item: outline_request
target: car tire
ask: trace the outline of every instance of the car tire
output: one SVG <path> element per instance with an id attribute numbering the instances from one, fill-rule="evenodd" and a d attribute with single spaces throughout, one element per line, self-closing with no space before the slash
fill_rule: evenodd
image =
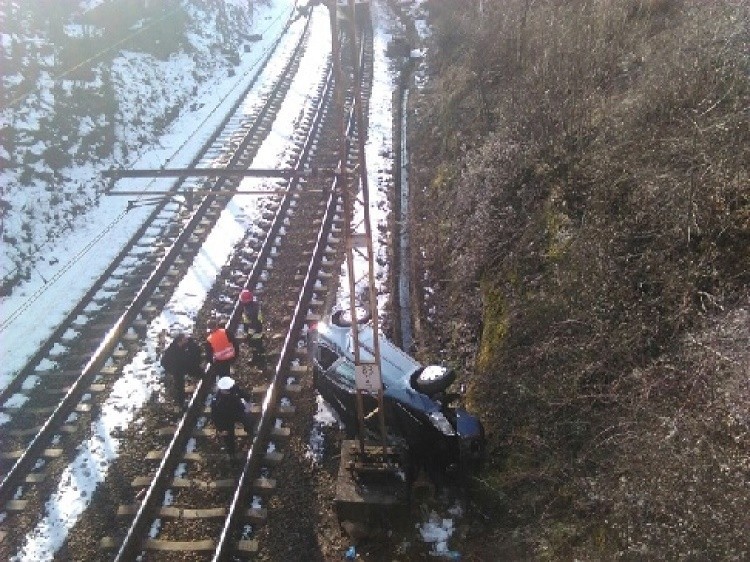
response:
<path id="1" fill-rule="evenodd" d="M 456 379 L 456 374 L 454 370 L 438 366 L 430 365 L 419 371 L 412 376 L 412 387 L 416 390 L 428 396 L 432 396 L 446 390 Z"/>
<path id="2" fill-rule="evenodd" d="M 349 310 L 342 309 L 333 313 L 331 319 L 332 324 L 339 327 L 351 327 L 353 323 L 350 311 Z M 366 324 L 370 321 L 371 317 L 370 311 L 361 307 L 356 307 L 355 311 L 357 324 L 362 325 Z"/>

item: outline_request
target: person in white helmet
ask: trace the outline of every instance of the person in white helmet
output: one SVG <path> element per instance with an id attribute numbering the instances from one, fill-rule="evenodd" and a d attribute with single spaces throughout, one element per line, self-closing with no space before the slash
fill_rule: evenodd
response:
<path id="1" fill-rule="evenodd" d="M 218 433 L 223 437 L 226 450 L 233 465 L 237 464 L 235 425 L 240 422 L 249 436 L 253 436 L 253 421 L 249 411 L 251 399 L 250 395 L 239 387 L 231 377 L 225 376 L 218 380 L 216 393 L 211 403 L 211 419 Z"/>

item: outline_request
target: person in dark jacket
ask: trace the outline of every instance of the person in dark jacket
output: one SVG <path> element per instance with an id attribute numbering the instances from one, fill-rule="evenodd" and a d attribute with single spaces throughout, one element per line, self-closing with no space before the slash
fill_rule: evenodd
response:
<path id="1" fill-rule="evenodd" d="M 160 363 L 171 380 L 171 393 L 178 407 L 184 410 L 185 390 L 185 374 L 199 380 L 203 375 L 201 350 L 198 343 L 194 338 L 179 331 L 162 355 Z"/>
<path id="2" fill-rule="evenodd" d="M 249 409 L 251 399 L 248 393 L 241 389 L 231 377 L 226 376 L 219 379 L 217 383 L 217 391 L 211 403 L 211 419 L 216 429 L 223 437 L 226 450 L 233 464 L 237 463 L 236 449 L 235 423 L 241 423 L 249 437 L 253 435 L 253 424 Z"/>
<path id="3" fill-rule="evenodd" d="M 211 370 L 216 380 L 221 378 L 230 376 L 231 372 L 230 368 L 232 363 L 239 353 L 238 343 L 232 334 L 222 326 L 220 326 L 216 320 L 209 320 L 207 324 L 208 333 L 204 348 L 207 360 L 212 364 Z"/>
<path id="4" fill-rule="evenodd" d="M 242 320 L 248 344 L 253 350 L 253 357 L 252 364 L 264 368 L 265 366 L 265 354 L 263 338 L 262 313 L 260 303 L 251 291 L 247 289 L 243 289 L 240 293 L 239 298 L 242 308 Z"/>

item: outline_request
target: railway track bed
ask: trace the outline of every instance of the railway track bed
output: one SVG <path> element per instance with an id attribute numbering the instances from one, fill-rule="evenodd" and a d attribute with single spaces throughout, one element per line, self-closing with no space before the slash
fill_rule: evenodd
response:
<path id="1" fill-rule="evenodd" d="M 35 411 L 20 400 L 5 439 L 11 439 L 2 466 L 7 470 L 23 457 L 24 448 L 53 417 L 61 396 L 77 395 L 57 418 L 55 431 L 27 464 L 0 524 L 0 556 L 11 558 L 49 519 L 66 513 L 42 515 L 50 499 L 87 506 L 57 552 L 56 559 L 131 560 L 138 552 L 143 560 L 207 560 L 228 555 L 261 560 L 326 560 L 339 557 L 352 541 L 341 530 L 332 508 L 338 469 L 338 456 L 316 452 L 311 435 L 328 451 L 338 450 L 340 436 L 334 424 L 325 426 L 314 420 L 320 405 L 307 370 L 303 326 L 325 314 L 333 301 L 341 259 L 342 210 L 335 178 L 331 174 L 308 178 L 256 181 L 214 179 L 192 185 L 194 189 L 232 190 L 249 184 L 270 193 L 257 201 L 254 213 L 225 194 L 194 200 L 192 209 L 164 207 L 167 218 L 158 215 L 85 304 L 29 374 L 45 384 L 21 383 Z M 253 411 L 258 420 L 255 434 L 240 437 L 244 466 L 231 466 L 206 415 L 213 380 L 192 380 L 187 390 L 192 398 L 186 413 L 166 399 L 157 360 L 173 326 L 165 319 L 179 314 L 174 295 L 194 296 L 182 286 L 219 232 L 233 230 L 242 224 L 224 263 L 213 264 L 217 281 L 205 294 L 204 304 L 191 319 L 193 330 L 200 339 L 208 317 L 224 317 L 233 328 L 237 322 L 237 296 L 243 287 L 252 288 L 264 304 L 266 353 L 265 368 L 255 368 L 251 351 L 244 345 L 233 369 L 236 380 L 253 394 Z M 340 163 L 341 118 L 333 104 L 330 60 L 320 66 L 320 83 L 291 102 L 300 106 L 294 125 L 303 124 L 308 132 L 295 134 L 289 146 L 276 152 L 276 163 L 263 165 L 269 157 L 262 139 L 274 134 L 274 117 L 299 87 L 292 84 L 307 48 L 301 46 L 265 103 L 269 116 L 229 116 L 224 129 L 208 147 L 197 167 L 267 167 L 356 171 L 356 160 Z M 132 421 L 103 431 L 99 428 L 118 407 L 114 398 L 135 388 L 127 377 L 138 377 L 155 391 L 136 408 L 118 412 Z M 92 489 L 70 482 L 74 463 L 85 472 L 107 471 L 106 485 Z M 121 308 L 139 299 L 142 285 L 159 268 L 162 282 L 142 297 L 139 310 L 124 321 Z M 85 362 L 102 350 L 102 335 L 119 322 L 121 328 L 93 369 Z M 371 80 L 372 62 L 365 62 L 363 79 Z M 60 481 L 68 485 L 68 496 L 60 496 Z M 390 539 L 383 542 L 384 553 L 394 549 Z M 358 133 L 352 130 L 345 135 L 353 142 Z M 345 150 L 348 158 L 357 156 L 355 150 Z"/>

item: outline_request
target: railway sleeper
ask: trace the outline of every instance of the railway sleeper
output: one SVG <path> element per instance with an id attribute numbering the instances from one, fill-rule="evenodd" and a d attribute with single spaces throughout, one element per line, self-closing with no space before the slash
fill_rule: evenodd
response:
<path id="1" fill-rule="evenodd" d="M 110 365 L 106 365 L 100 369 L 99 374 L 105 377 L 113 377 L 117 376 L 120 372 L 120 367 L 116 365 Z"/>
<path id="2" fill-rule="evenodd" d="M 57 406 L 56 405 L 50 406 L 36 407 L 26 408 L 22 405 L 15 405 L 11 406 L 3 406 L 2 409 L 8 411 L 17 412 L 22 410 L 32 415 L 43 415 L 48 416 L 54 411 Z M 86 403 L 79 403 L 74 410 L 79 413 L 88 413 L 91 409 L 91 405 Z"/>
<path id="3" fill-rule="evenodd" d="M 68 370 L 54 369 L 50 369 L 46 370 L 36 371 L 33 373 L 41 378 L 63 379 L 66 378 L 77 378 L 80 374 L 80 370 L 72 369 Z"/>
<path id="4" fill-rule="evenodd" d="M 55 387 L 50 386 L 49 384 L 46 384 L 40 389 L 44 394 L 53 396 L 58 395 L 65 395 L 70 389 L 72 385 L 66 385 Z M 88 391 L 92 393 L 100 393 L 105 391 L 108 386 L 103 383 L 92 383 L 89 387 Z M 59 381 L 45 381 L 46 383 L 53 382 L 61 382 Z"/>
<path id="5" fill-rule="evenodd" d="M 140 339 L 140 335 L 131 327 L 122 335 L 121 340 L 124 346 L 129 347 L 135 346 L 139 345 Z"/>
<path id="6" fill-rule="evenodd" d="M 212 227 L 213 225 L 219 217 L 224 208 L 224 205 L 220 205 L 214 202 L 211 206 L 206 212 L 203 225 L 207 228 Z"/>
<path id="7" fill-rule="evenodd" d="M 47 459 L 55 459 L 60 458 L 63 454 L 63 449 L 59 448 L 49 448 L 44 450 L 40 457 Z M 4 452 L 0 453 L 0 459 L 5 460 L 10 460 L 14 461 L 19 459 L 25 452 L 25 449 L 15 450 L 16 451 Z"/>
<path id="8" fill-rule="evenodd" d="M 285 388 L 285 392 L 292 394 L 298 394 L 301 392 L 302 388 L 300 384 L 296 383 L 288 383 Z"/>
<path id="9" fill-rule="evenodd" d="M 264 462 L 266 466 L 276 465 L 280 464 L 284 458 L 284 454 L 277 450 L 275 451 L 271 451 L 267 452 L 264 456 Z"/>
<path id="10" fill-rule="evenodd" d="M 132 350 L 128 349 L 127 347 L 123 347 L 122 344 L 118 344 L 118 346 L 112 353 L 111 357 L 116 361 L 124 362 L 128 359 L 133 355 Z"/>
<path id="11" fill-rule="evenodd" d="M 159 309 L 151 303 L 147 303 L 141 310 L 142 316 L 145 316 L 148 321 L 152 320 L 158 315 Z"/>
<path id="12" fill-rule="evenodd" d="M 58 358 L 57 361 L 60 368 L 64 370 L 74 369 L 81 369 L 81 365 L 85 365 L 91 358 L 92 353 L 94 349 L 93 348 L 89 350 L 78 350 L 80 349 L 71 350 L 66 354 Z M 79 370 L 77 375 L 80 375 L 81 370 Z"/>
<path id="13" fill-rule="evenodd" d="M 210 539 L 195 541 L 172 541 L 153 539 L 147 539 L 143 545 L 145 550 L 168 552 L 206 552 L 215 550 L 215 544 L 214 540 Z M 99 545 L 100 549 L 105 550 L 113 550 L 119 547 L 121 541 L 111 537 L 105 537 L 100 540 Z"/>
<path id="14" fill-rule="evenodd" d="M 215 429 L 211 428 L 201 428 L 193 430 L 192 435 L 198 437 L 216 437 L 217 433 Z M 290 436 L 290 432 L 289 428 L 283 427 L 275 427 L 272 431 L 272 436 L 279 438 L 286 438 Z M 161 436 L 171 436 L 175 434 L 176 430 L 176 426 L 167 426 L 159 429 L 157 433 Z M 235 429 L 235 435 L 238 437 L 247 437 L 248 435 L 244 428 L 240 427 Z M 289 411 L 284 414 L 289 416 Z"/>
<path id="15" fill-rule="evenodd" d="M 132 328 L 141 335 L 145 334 L 148 327 L 148 321 L 139 314 L 137 318 L 130 323 L 131 328 Z"/>
<path id="16" fill-rule="evenodd" d="M 102 333 L 107 333 L 112 327 L 113 322 L 119 317 L 119 313 L 116 317 L 114 313 L 108 314 L 98 314 L 89 316 L 84 322 L 77 324 L 77 327 L 82 328 L 87 328 L 87 330 Z"/>
<path id="17" fill-rule="evenodd" d="M 227 507 L 195 509 L 171 506 L 162 506 L 158 513 L 158 517 L 168 518 L 195 519 L 225 518 L 228 512 Z M 267 518 L 267 508 L 248 508 L 244 513 L 244 517 L 250 522 L 257 524 L 262 524 L 266 522 Z M 140 507 L 140 504 L 131 504 L 127 505 L 119 505 L 117 513 L 118 516 L 131 516 L 135 515 Z"/>
<path id="18" fill-rule="evenodd" d="M 281 417 L 287 417 L 291 416 L 295 413 L 296 409 L 294 405 L 280 405 L 277 410 L 277 415 Z M 253 403 L 250 407 L 249 413 L 255 415 L 260 415 L 262 412 L 262 405 Z"/>
<path id="19" fill-rule="evenodd" d="M 284 456 L 282 452 L 278 451 L 266 452 L 264 458 L 264 462 L 269 465 L 278 464 L 283 460 Z M 190 452 L 188 453 L 184 453 L 181 457 L 181 462 L 196 462 L 201 463 L 206 461 L 206 456 L 197 452 Z M 164 450 L 151 450 L 146 456 L 146 460 L 160 461 L 164 458 L 165 452 Z"/>
<path id="20" fill-rule="evenodd" d="M 173 478 L 169 484 L 170 488 L 200 488 L 205 490 L 226 489 L 234 489 L 236 486 L 236 478 L 208 481 L 183 478 Z M 275 479 L 260 477 L 253 481 L 253 490 L 260 495 L 265 495 L 273 493 L 276 487 L 276 483 Z M 144 488 L 151 485 L 152 478 L 149 476 L 140 476 L 133 479 L 131 483 L 131 487 L 138 488 Z"/>
<path id="21" fill-rule="evenodd" d="M 299 377 L 305 376 L 309 372 L 309 368 L 305 365 L 292 365 L 290 368 L 290 372 L 296 376 Z M 308 351 L 306 347 L 299 348 L 300 355 L 304 355 L 306 359 L 307 357 Z M 287 391 L 294 392 L 299 392 L 296 389 L 292 390 L 287 385 Z"/>
<path id="22" fill-rule="evenodd" d="M 138 290 L 142 286 L 143 282 L 147 277 L 143 273 L 139 274 L 136 274 L 132 272 L 128 272 L 121 275 L 121 281 L 117 298 L 127 299 L 129 297 L 119 297 L 119 294 L 126 290 L 134 292 Z"/>
<path id="23" fill-rule="evenodd" d="M 161 285 L 152 293 L 149 300 L 152 302 L 155 302 L 162 306 L 167 302 L 169 296 L 163 291 Z"/>
<path id="24" fill-rule="evenodd" d="M 38 434 L 43 426 L 36 426 L 34 427 L 28 427 L 24 428 L 7 430 L 7 435 L 14 437 L 25 437 Z M 58 431 L 61 433 L 70 434 L 76 433 L 80 428 L 73 424 L 61 425 Z"/>
<path id="25" fill-rule="evenodd" d="M 216 437 L 217 433 L 215 429 L 211 428 L 200 428 L 192 431 L 192 435 L 196 437 L 209 437 L 211 438 Z M 159 436 L 171 436 L 175 434 L 177 427 L 175 426 L 161 427 L 157 432 Z M 247 432 L 242 428 L 236 428 L 235 433 L 236 437 L 244 437 L 248 436 Z"/>

